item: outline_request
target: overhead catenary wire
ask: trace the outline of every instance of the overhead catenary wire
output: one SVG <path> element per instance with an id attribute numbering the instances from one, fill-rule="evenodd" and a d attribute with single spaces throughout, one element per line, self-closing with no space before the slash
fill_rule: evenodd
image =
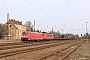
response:
<path id="1" fill-rule="evenodd" d="M 3 6 L 0 6 L 1 7 L 5 9 L 7 9 L 13 11 L 15 13 L 17 13 L 24 16 L 25 17 L 27 17 L 30 18 L 28 17 L 33 18 L 31 17 L 26 15 L 17 11 L 13 10 Z"/>
<path id="2" fill-rule="evenodd" d="M 15 10 L 10 8 L 9 9 L 7 9 L 8 7 L 6 6 L 4 7 L 5 9 L 12 11 L 13 13 L 16 13 L 16 14 L 14 14 L 16 16 L 18 14 L 22 15 L 22 18 L 21 19 L 23 19 L 23 16 L 26 16 L 24 17 L 25 19 L 26 17 L 30 18 L 30 16 L 25 14 L 25 13 L 22 12 L 20 10 Z M 28 8 L 23 5 L 17 3 L 18 1 L 15 3 L 15 7 L 18 6 L 21 8 L 25 9 L 23 11 L 27 11 L 27 12 L 30 12 L 30 10 Z M 49 18 L 52 16 L 54 18 L 54 17 L 56 18 L 54 15 L 57 15 L 53 12 L 54 10 L 50 9 L 46 4 L 47 9 L 50 10 L 52 13 L 54 13 L 54 15 L 52 15 L 50 13 L 47 13 L 46 11 L 40 8 L 41 9 L 40 11 L 43 10 L 44 12 L 46 12 L 45 14 L 47 13 L 48 14 L 50 15 Z M 58 23 L 60 23 L 58 27 L 58 24 L 56 24 L 57 27 L 60 28 L 61 26 L 60 24 L 64 25 L 65 24 L 65 26 L 67 26 L 66 24 L 68 24 L 68 22 L 66 22 L 63 24 L 64 23 L 58 22 L 59 19 L 57 18 L 58 20 L 55 19 L 52 19 L 55 20 L 56 23 L 58 22 Z M 46 23 L 44 23 L 44 21 L 45 19 L 48 19 L 47 17 L 45 19 L 43 18 L 44 20 L 41 21 L 39 20 L 40 18 L 42 18 L 41 16 L 39 19 L 35 19 L 37 21 L 39 20 L 40 21 L 40 23 L 44 23 L 45 25 Z M 44 6 L 41 7 L 45 7 L 45 5 L 44 2 L 42 2 L 42 0 L 40 0 L 41 2 L 44 4 Z M 77 23 L 77 22 L 73 22 L 72 26 L 74 24 L 75 27 L 75 23 Z M 27 6 L 30 7 L 30 5 L 25 5 Z M 36 13 L 33 11 L 34 14 L 36 15 Z M 39 7 L 39 6 L 35 5 L 36 7 Z M 39 24 L 39 26 L 41 26 L 42 27 L 42 25 Z M 34 19 L 34 16 L 31 17 Z M 40 14 L 37 15 L 39 17 Z M 51 27 L 49 26 L 50 24 L 49 25 L 47 24 L 48 26 Z M 14 10 L 13 12 L 12 10 Z M 20 17 L 19 15 L 18 17 Z M 53 26 L 52 24 L 51 26 Z M 24 2 L 26 3 L 25 1 Z M 0 16 L 3 17 L 3 16 Z M 31 1 L 30 1 L 32 3 Z M 17 11 L 15 12 L 15 11 Z M 18 13 L 18 12 L 20 12 Z M 24 20 L 26 20 L 24 19 Z M 28 0 L 29 1 L 29 0 Z M 14 3 L 13 3 L 14 4 Z M 27 3 L 28 4 L 28 3 Z M 18 4 L 18 5 L 17 4 Z M 3 6 L 3 5 L 2 5 Z M 72 6 L 71 6 L 72 7 Z M 73 11 L 74 12 L 74 11 Z M 36 17 L 35 17 L 36 18 Z M 54 22 L 53 22 L 54 23 Z M 44 27 L 43 28 L 44 28 Z"/>
<path id="3" fill-rule="evenodd" d="M 13 11 L 11 12 L 15 13 L 25 16 L 23 17 L 28 17 L 30 16 L 26 16 L 26 15 L 16 11 L 3 6 L 0 6 L 1 7 L 8 10 Z M 1 17 L 5 17 L 6 19 L 6 16 L 4 16 L 0 15 Z M 13 19 L 15 18 L 10 18 Z M 26 19 L 21 19 L 24 20 Z M 17 18 L 16 20 L 18 20 Z M 14 13 L 14 15 L 15 15 L 15 14 Z M 19 17 L 19 16 L 18 15 L 18 17 Z"/>
<path id="4" fill-rule="evenodd" d="M 53 21 L 55 21 L 59 23 L 61 23 L 61 22 L 52 16 L 41 9 L 35 5 L 30 2 L 26 0 L 25 1 L 36 8 L 49 16 L 55 20 Z"/>
<path id="5" fill-rule="evenodd" d="M 14 10 L 10 9 L 9 8 L 2 6 L 4 9 L 7 9 L 13 11 L 14 13 L 16 12 L 17 13 L 27 17 L 25 14 L 23 14 Z M 29 16 L 28 17 L 29 17 Z M 55 20 L 56 20 L 56 19 Z"/>
<path id="6" fill-rule="evenodd" d="M 24 16 L 29 18 L 30 17 L 26 15 L 14 10 L 8 8 L 3 6 L 1 6 L 2 8 L 15 12 L 13 13 L 17 13 Z M 4 16 L 0 15 L 3 17 L 6 17 Z M 25 20 L 24 18 L 23 20 Z M 45 24 L 45 23 L 44 22 L 44 24 Z"/>
<path id="7" fill-rule="evenodd" d="M 37 0 L 42 4 L 46 7 L 46 8 L 59 17 L 56 13 L 55 13 L 48 7 L 40 0 Z M 76 20 L 77 18 L 75 14 L 74 11 L 71 6 L 69 2 L 70 1 L 67 1 L 73 14 L 75 18 Z M 63 20 L 62 18 L 61 20 Z M 75 23 L 77 23 L 76 21 Z M 67 22 L 66 24 L 68 24 Z M 78 21 L 78 23 L 79 23 L 79 22 Z"/>
<path id="8" fill-rule="evenodd" d="M 24 8 L 22 5 L 18 4 L 11 0 L 11 2 L 15 4 L 16 5 L 20 6 L 20 9 L 21 7 Z M 25 7 L 25 10 L 30 11 L 30 10 Z M 44 25 L 45 24 L 47 24 L 43 22 L 45 21 L 43 21 L 41 20 L 40 23 L 42 21 Z M 42 17 L 45 19 L 47 18 Z M 5 6 L 4 8 L 6 8 Z M 17 12 L 16 10 L 15 12 Z M 36 14 L 35 12 L 34 14 Z M 38 14 L 37 16 L 39 16 Z M 25 20 L 24 18 L 23 20 Z M 42 26 L 41 24 L 40 26 Z M 8 8 L 8 10 L 9 10 L 9 9 Z M 18 14 L 19 14 L 19 13 L 18 12 Z M 14 13 L 14 15 L 15 15 L 15 14 Z M 24 16 L 24 15 L 23 14 L 23 16 Z M 34 19 L 34 18 L 33 17 L 33 19 Z"/>
<path id="9" fill-rule="evenodd" d="M 52 16 L 41 9 L 30 2 L 26 0 L 25 0 L 26 2 L 35 7 L 39 10 L 51 17 L 56 20 L 58 20 Z"/>
<path id="10" fill-rule="evenodd" d="M 70 0 L 67 0 L 67 2 L 75 18 L 77 21 L 76 22 L 74 22 L 72 23 L 77 23 L 77 22 L 78 21 L 78 25 L 79 23 L 79 22 L 77 19 L 77 18 L 76 14 L 75 14 L 73 9 L 69 1 Z M 84 22 L 83 19 L 82 21 Z"/>
<path id="11" fill-rule="evenodd" d="M 67 2 L 75 18 L 77 21 L 77 18 L 72 7 L 71 6 L 69 0 L 67 0 Z"/>
<path id="12" fill-rule="evenodd" d="M 54 12 L 52 11 L 54 10 L 52 10 L 48 7 L 42 2 L 39 0 L 38 1 L 43 4 L 46 8 L 56 15 L 58 16 L 56 17 L 58 17 L 62 20 L 64 20 L 59 17 L 61 16 L 59 16 Z M 59 20 L 59 22 L 60 22 L 60 21 Z"/>
<path id="13" fill-rule="evenodd" d="M 77 21 L 72 23 L 74 24 L 72 25 L 75 25 L 75 23 L 78 23 L 79 25 L 80 21 L 78 21 L 77 16 L 76 16 L 74 11 L 71 5 L 69 0 L 67 0 L 67 2 L 74 16 Z M 82 19 L 81 23 L 83 21 Z"/>
<path id="14" fill-rule="evenodd" d="M 35 15 L 36 13 L 30 10 L 25 7 L 21 6 L 23 5 L 18 4 L 11 0 L 11 1 L 19 6 L 21 7 L 19 8 L 23 7 L 21 8 L 25 8 L 25 10 L 33 12 Z M 38 13 L 37 15 L 39 15 Z"/>
<path id="15" fill-rule="evenodd" d="M 1 17 L 5 17 L 7 16 L 0 15 Z"/>
<path id="16" fill-rule="evenodd" d="M 32 14 L 36 14 L 36 15 L 41 17 L 45 19 L 48 19 L 44 17 L 39 14 L 37 14 L 33 11 L 30 10 L 25 7 L 24 7 L 21 5 L 16 3 L 12 0 L 11 0 L 14 4 L 20 6 L 20 9 L 22 7 L 23 8 L 29 12 L 30 11 L 34 13 Z M 41 21 L 43 22 L 42 19 Z M 34 17 L 33 18 L 34 20 Z"/>
<path id="17" fill-rule="evenodd" d="M 1 7 L 8 10 L 13 11 L 15 13 L 17 13 L 29 18 L 30 17 L 26 15 L 14 10 L 8 8 L 3 6 L 0 6 Z M 0 15 L 3 17 L 6 17 L 4 16 Z M 25 20 L 24 18 L 23 20 Z M 45 24 L 45 23 L 44 22 L 44 24 Z"/>

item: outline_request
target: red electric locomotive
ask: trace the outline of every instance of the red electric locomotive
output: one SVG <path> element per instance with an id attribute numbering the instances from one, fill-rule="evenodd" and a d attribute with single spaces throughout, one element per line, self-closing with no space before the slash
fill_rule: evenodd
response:
<path id="1" fill-rule="evenodd" d="M 36 32 L 24 31 L 21 36 L 21 41 L 36 41 L 45 40 L 49 40 L 54 38 L 53 35 L 54 34 L 48 34 L 45 32 L 40 33 Z"/>

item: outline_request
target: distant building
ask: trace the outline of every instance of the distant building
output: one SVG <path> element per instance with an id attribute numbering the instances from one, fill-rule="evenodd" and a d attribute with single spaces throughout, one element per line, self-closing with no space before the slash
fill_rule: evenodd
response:
<path id="1" fill-rule="evenodd" d="M 9 19 L 9 21 L 3 25 L 3 36 L 5 37 L 6 36 L 10 36 L 11 39 L 20 39 L 21 35 L 23 31 L 26 31 L 26 27 L 21 23 L 23 22 L 16 21 L 12 19 Z"/>

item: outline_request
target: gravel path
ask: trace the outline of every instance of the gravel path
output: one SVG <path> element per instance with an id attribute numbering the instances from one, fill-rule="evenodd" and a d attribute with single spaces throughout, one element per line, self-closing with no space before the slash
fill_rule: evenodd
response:
<path id="1" fill-rule="evenodd" d="M 90 60 L 90 41 L 85 41 L 84 44 L 80 45 L 82 46 L 80 47 L 74 52 L 69 56 L 67 56 L 69 57 L 64 60 Z"/>

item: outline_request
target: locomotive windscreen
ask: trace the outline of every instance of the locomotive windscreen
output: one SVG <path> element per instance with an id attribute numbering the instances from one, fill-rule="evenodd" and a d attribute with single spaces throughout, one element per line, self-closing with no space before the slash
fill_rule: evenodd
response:
<path id="1" fill-rule="evenodd" d="M 21 34 L 28 34 L 28 32 L 24 32 Z"/>

